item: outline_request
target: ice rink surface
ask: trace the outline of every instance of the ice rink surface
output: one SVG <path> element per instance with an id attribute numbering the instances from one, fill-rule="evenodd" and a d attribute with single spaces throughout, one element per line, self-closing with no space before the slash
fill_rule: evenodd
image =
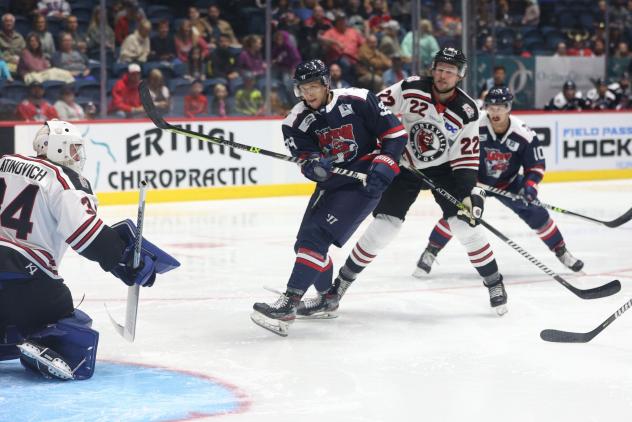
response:
<path id="1" fill-rule="evenodd" d="M 81 308 L 94 318 L 94 326 L 101 334 L 96 373 L 92 380 L 74 383 L 72 388 L 88 390 L 94 397 L 109 395 L 111 390 L 99 391 L 99 380 L 107 377 L 123 397 L 135 378 L 119 373 L 112 362 L 140 364 L 217 381 L 233 392 L 237 402 L 224 413 L 209 418 L 192 404 L 173 402 L 183 413 L 177 419 L 271 422 L 372 421 L 546 421 L 599 422 L 630 417 L 632 406 L 632 312 L 621 317 L 588 344 L 553 344 L 542 341 L 538 333 L 547 327 L 573 331 L 590 331 L 632 297 L 632 223 L 613 229 L 552 212 L 570 251 L 585 262 L 584 275 L 570 274 L 526 225 L 496 200 L 488 199 L 484 217 L 487 221 L 578 288 L 590 288 L 618 278 L 623 285 L 621 292 L 605 299 L 581 300 L 494 236 L 487 233 L 506 283 L 509 313 L 501 318 L 490 312 L 488 294 L 455 238 L 442 252 L 426 281 L 410 276 L 440 213 L 429 193 L 423 193 L 413 207 L 399 236 L 365 271 L 343 299 L 337 320 L 296 321 L 285 339 L 254 325 L 249 318 L 254 301 L 274 301 L 276 296 L 263 289 L 263 285 L 283 290 L 294 260 L 292 245 L 308 197 L 296 197 L 169 204 L 147 204 L 144 235 L 180 259 L 183 267 L 158 279 L 154 287 L 142 289 L 136 339 L 132 345 L 115 333 L 104 309 L 105 302 L 116 319 L 124 320 L 126 286 L 70 250 L 60 268 L 77 302 L 85 295 Z M 632 180 L 541 185 L 540 200 L 607 221 L 620 215 L 632 206 Z M 152 385 L 136 401 L 112 400 L 109 406 L 122 408 L 123 420 L 174 420 L 172 416 L 142 410 L 152 406 Z M 81 420 L 62 399 L 45 410 L 44 420 Z M 135 206 L 101 207 L 102 218 L 108 223 L 135 216 Z M 343 248 L 330 250 L 337 271 L 368 221 Z M 5 396 L 0 387 L 0 407 L 18 406 Z M 211 393 L 205 399 L 209 405 L 227 398 Z M 199 386 L 185 382 L 176 395 Z M 94 420 L 113 420 L 94 412 Z M 52 391 L 72 384 L 55 383 Z M 28 404 L 37 415 L 38 401 Z M 42 388 L 33 381 L 25 389 Z M 98 406 L 88 399 L 84 406 Z"/>

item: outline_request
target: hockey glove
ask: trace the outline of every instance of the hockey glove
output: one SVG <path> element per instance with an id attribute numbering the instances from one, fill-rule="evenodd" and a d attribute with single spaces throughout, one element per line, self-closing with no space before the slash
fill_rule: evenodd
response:
<path id="1" fill-rule="evenodd" d="M 538 194 L 537 185 L 538 184 L 531 180 L 526 180 L 522 188 L 520 189 L 519 193 L 524 199 L 525 204 L 527 205 L 536 199 Z"/>
<path id="2" fill-rule="evenodd" d="M 466 208 L 457 212 L 457 218 L 467 222 L 470 226 L 474 227 L 479 224 L 479 219 L 482 218 L 486 194 L 484 190 L 478 187 L 473 187 L 470 196 L 466 198 L 462 201 Z"/>
<path id="3" fill-rule="evenodd" d="M 309 179 L 316 182 L 323 182 L 327 180 L 331 177 L 331 171 L 333 166 L 333 162 L 336 160 L 336 156 L 324 157 L 318 153 L 312 153 L 305 161 L 302 165 L 301 168 L 302 173 Z"/>
<path id="4" fill-rule="evenodd" d="M 388 155 L 382 154 L 374 158 L 368 171 L 365 188 L 366 192 L 375 197 L 379 196 L 383 193 L 400 171 L 399 167 L 396 161 Z"/>
<path id="5" fill-rule="evenodd" d="M 145 249 L 141 250 L 139 267 L 135 269 L 133 265 L 134 245 L 129 245 L 125 250 L 121 259 L 115 268 L 111 270 L 112 274 L 113 274 L 129 286 L 138 285 L 145 287 L 149 287 L 153 285 L 156 275 L 155 257 Z"/>

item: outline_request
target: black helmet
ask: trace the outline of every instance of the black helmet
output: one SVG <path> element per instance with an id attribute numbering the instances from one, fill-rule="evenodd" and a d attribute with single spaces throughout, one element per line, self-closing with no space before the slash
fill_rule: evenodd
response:
<path id="1" fill-rule="evenodd" d="M 572 80 L 566 80 L 563 86 L 563 90 L 572 89 L 576 90 L 576 85 L 574 81 Z"/>
<path id="2" fill-rule="evenodd" d="M 458 70 L 458 75 L 464 78 L 467 67 L 467 60 L 465 56 L 462 51 L 456 48 L 450 47 L 446 47 L 439 50 L 434 57 L 432 67 L 434 69 L 437 63 L 442 62 L 450 64 L 457 66 Z"/>
<path id="3" fill-rule="evenodd" d="M 506 87 L 495 87 L 490 90 L 485 97 L 484 101 L 485 105 L 493 105 L 510 104 L 513 100 L 513 95 L 510 90 Z"/>
<path id="4" fill-rule="evenodd" d="M 328 66 L 322 61 L 318 59 L 313 59 L 308 61 L 302 62 L 297 66 L 294 75 L 295 95 L 300 98 L 300 94 L 298 90 L 299 85 L 318 80 L 325 86 L 329 87 L 330 83 L 330 72 Z"/>

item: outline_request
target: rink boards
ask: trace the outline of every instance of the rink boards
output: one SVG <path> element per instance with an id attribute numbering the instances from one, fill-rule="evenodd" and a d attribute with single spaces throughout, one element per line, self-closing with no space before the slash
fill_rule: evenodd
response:
<path id="1" fill-rule="evenodd" d="M 177 201 L 297 195 L 310 193 L 313 185 L 306 182 L 294 164 L 209 143 L 158 129 L 148 120 L 109 120 L 76 123 L 87 140 L 88 158 L 84 174 L 91 182 L 101 202 L 107 204 L 136 202 L 136 189 L 140 180 L 145 177 L 152 188 L 149 194 L 149 201 Z M 543 146 L 542 151 L 547 161 L 546 181 L 596 180 L 632 177 L 632 113 L 625 112 L 581 113 L 516 112 L 539 137 Z M 229 119 L 174 120 L 170 122 L 193 131 L 285 154 L 281 129 L 281 118 L 233 118 Z M 14 152 L 30 154 L 32 150 L 32 141 L 39 124 L 17 124 L 14 129 Z"/>

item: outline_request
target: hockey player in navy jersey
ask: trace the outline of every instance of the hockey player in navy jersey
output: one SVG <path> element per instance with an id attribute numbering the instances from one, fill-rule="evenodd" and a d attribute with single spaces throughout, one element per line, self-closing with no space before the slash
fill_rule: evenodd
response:
<path id="1" fill-rule="evenodd" d="M 491 306 L 499 316 L 506 312 L 507 297 L 494 255 L 483 230 L 477 220 L 483 213 L 485 193 L 476 184 L 479 161 L 478 109 L 474 100 L 457 87 L 458 82 L 466 75 L 466 58 L 460 50 L 453 48 L 443 48 L 435 55 L 432 66 L 432 77 L 422 78 L 415 76 L 406 79 L 383 90 L 378 96 L 393 113 L 402 114 L 402 121 L 409 134 L 409 141 L 402 157 L 400 173 L 384 193 L 373 213 L 375 217 L 350 254 L 336 279 L 334 292 L 341 297 L 362 270 L 374 260 L 378 252 L 394 239 L 401 227 L 408 211 L 422 189 L 429 189 L 415 172 L 419 170 L 453 195 L 469 209 L 469 213 L 464 213 L 436 192 L 432 192 L 435 200 L 442 210 L 444 219 L 449 221 L 457 237 L 466 249 L 469 259 L 482 278 L 489 292 Z"/>
<path id="2" fill-rule="evenodd" d="M 273 304 L 255 303 L 251 319 L 257 324 L 280 335 L 287 335 L 288 327 L 298 314 L 311 315 L 318 311 L 337 307 L 337 296 L 328 294 L 332 285 L 333 265 L 328 253 L 330 245 L 341 247 L 376 206 L 382 193 L 399 172 L 398 162 L 407 140 L 407 134 L 398 119 L 369 90 L 353 88 L 330 89 L 330 76 L 328 67 L 321 60 L 311 60 L 297 65 L 294 79 L 296 96 L 301 99 L 282 123 L 282 130 L 286 145 L 292 155 L 302 159 L 301 170 L 305 177 L 317 183 L 302 220 L 294 247 L 296 259 L 284 293 Z M 352 178 L 332 173 L 333 165 L 367 174 L 366 185 Z M 313 284 L 318 293 L 317 298 L 301 301 L 306 290 Z"/>
<path id="3" fill-rule="evenodd" d="M 0 158 L 0 360 L 20 359 L 23 365 L 49 378 L 70 379 L 86 379 L 92 377 L 95 367 L 99 332 L 91 329 L 91 319 L 83 312 L 74 308 L 72 296 L 57 269 L 69 246 L 85 258 L 98 262 L 103 270 L 110 272 L 128 285 L 152 286 L 157 273 L 163 273 L 179 265 L 177 261 L 144 238 L 140 266 L 136 269 L 131 268 L 135 238 L 135 226 L 128 220 L 109 227 L 97 215 L 97 201 L 91 190 L 90 183 L 80 175 L 85 159 L 83 138 L 75 126 L 64 121 L 52 120 L 43 125 L 37 133 L 33 143 L 37 156 L 5 155 Z"/>
<path id="4" fill-rule="evenodd" d="M 524 196 L 524 201 L 516 201 L 489 193 L 514 212 L 531 228 L 566 267 L 576 272 L 581 270 L 584 264 L 569 253 L 562 235 L 546 209 L 530 204 L 537 196 L 538 192 L 537 188 L 544 175 L 545 167 L 545 159 L 537 136 L 521 120 L 510 114 L 513 97 L 508 88 L 494 88 L 486 95 L 484 103 L 485 110 L 480 125 L 480 164 L 478 176 L 480 182 Z M 414 275 L 420 277 L 430 272 L 433 263 L 437 255 L 453 236 L 447 220 L 441 219 L 431 233 L 427 247 L 420 257 Z M 518 174 L 522 168 L 523 174 Z"/>

